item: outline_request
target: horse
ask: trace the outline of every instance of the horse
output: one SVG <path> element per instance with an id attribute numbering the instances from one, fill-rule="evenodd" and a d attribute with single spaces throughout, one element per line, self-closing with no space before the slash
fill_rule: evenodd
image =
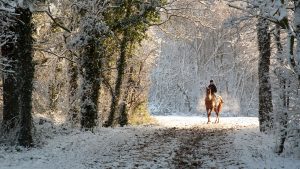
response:
<path id="1" fill-rule="evenodd" d="M 210 121 L 210 116 L 212 111 L 216 111 L 215 112 L 217 116 L 215 122 L 215 123 L 219 123 L 219 116 L 224 102 L 221 96 L 218 96 L 216 99 L 216 96 L 212 94 L 212 92 L 210 88 L 206 88 L 206 92 L 205 103 L 207 114 L 208 120 L 207 124 L 208 124 L 212 121 Z"/>

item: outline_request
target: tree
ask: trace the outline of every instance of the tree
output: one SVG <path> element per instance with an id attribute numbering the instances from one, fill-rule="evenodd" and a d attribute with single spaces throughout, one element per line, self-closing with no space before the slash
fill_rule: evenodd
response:
<path id="1" fill-rule="evenodd" d="M 3 98 L 4 102 L 3 123 L 5 129 L 7 133 L 12 132 L 16 132 L 17 135 L 13 137 L 18 141 L 19 145 L 28 147 L 33 145 L 32 134 L 32 97 L 34 70 L 34 66 L 32 62 L 33 54 L 33 50 L 32 46 L 33 42 L 32 33 L 32 13 L 30 10 L 27 2 L 16 3 L 10 8 L 14 10 L 15 15 L 13 24 L 11 22 L 10 31 L 14 33 L 14 38 L 11 38 L 7 44 L 2 50 L 7 61 L 8 61 L 5 74 L 3 77 L 4 85 L 3 89 L 4 91 Z M 8 64 L 13 63 L 11 66 Z"/>
<path id="2" fill-rule="evenodd" d="M 77 123 L 79 120 L 79 111 L 77 107 L 77 102 L 76 95 L 77 97 L 78 87 L 79 87 L 77 83 L 78 79 L 78 68 L 76 62 L 72 62 L 70 61 L 68 64 L 69 81 L 68 82 L 69 86 L 68 89 L 69 97 L 68 95 L 69 102 L 68 107 L 69 105 L 69 118 L 71 122 L 73 125 Z M 75 60 L 74 57 L 70 57 L 72 61 L 73 60 Z M 72 56 L 72 54 L 69 55 Z"/>
<path id="3" fill-rule="evenodd" d="M 277 115 L 277 119 L 280 125 L 279 126 L 277 130 L 278 130 L 279 140 L 276 145 L 276 152 L 280 154 L 283 152 L 284 148 L 284 144 L 286 139 L 287 133 L 288 116 L 289 100 L 289 96 L 287 92 L 287 82 L 288 78 L 287 77 L 286 72 L 283 68 L 283 59 L 282 61 L 283 55 L 283 47 L 281 41 L 281 35 L 280 26 L 276 24 L 274 35 L 274 39 L 276 44 L 277 54 L 277 59 L 280 66 L 276 67 L 275 69 L 275 73 L 278 78 L 279 82 L 279 89 L 280 91 L 279 96 L 279 100 L 280 106 Z"/>
<path id="4" fill-rule="evenodd" d="M 105 1 L 91 0 L 87 2 L 77 1 L 76 6 L 74 13 L 80 14 L 79 24 L 78 31 L 73 35 L 69 45 L 71 49 L 79 54 L 78 60 L 78 64 L 80 72 L 82 79 L 82 83 L 80 86 L 81 95 L 80 96 L 81 104 L 80 102 L 81 122 L 81 127 L 86 129 L 90 129 L 96 126 L 97 122 L 98 110 L 98 100 L 101 81 L 100 80 L 101 60 L 103 56 L 105 48 L 104 43 L 105 39 L 110 35 L 110 31 L 108 27 L 103 18 L 103 14 L 106 10 L 107 5 Z"/>
<path id="5" fill-rule="evenodd" d="M 3 78 L 2 76 L 3 84 L 3 116 L 2 129 L 4 132 L 8 132 L 16 127 L 19 121 L 19 108 L 18 95 L 19 95 L 17 78 L 15 78 L 15 74 L 18 69 L 18 65 L 17 63 L 18 59 L 14 52 L 14 39 L 16 30 L 15 29 L 11 22 L 7 22 L 7 18 L 13 17 L 7 12 L 2 12 L 2 17 L 4 17 L 0 19 L 4 22 L 6 20 L 5 24 L 1 25 L 2 30 L 4 30 L 3 35 L 1 39 L 1 45 L 3 42 L 3 46 L 1 46 L 1 52 L 3 59 Z M 6 25 L 12 25 L 10 26 L 4 26 Z"/>
<path id="6" fill-rule="evenodd" d="M 32 92 L 33 88 L 34 68 L 33 61 L 32 63 L 33 57 L 33 50 L 32 45 L 33 41 L 32 36 L 32 25 L 31 21 L 32 17 L 32 12 L 27 8 L 17 8 L 16 13 L 20 15 L 20 19 L 21 23 L 19 23 L 18 28 L 19 28 L 18 33 L 20 40 L 17 41 L 16 47 L 18 51 L 20 66 L 20 72 L 19 76 L 20 80 L 19 82 L 20 88 L 20 127 L 20 134 L 19 141 L 20 145 L 25 146 L 31 146 L 33 143 L 31 131 L 32 127 Z"/>
<path id="7" fill-rule="evenodd" d="M 273 110 L 272 101 L 272 97 L 271 88 L 269 68 L 270 66 L 271 47 L 270 46 L 271 42 L 269 30 L 269 25 L 267 20 L 263 18 L 258 18 L 257 28 L 258 48 L 260 53 L 259 54 L 259 64 L 258 68 L 259 80 L 259 115 L 260 131 L 263 132 L 270 130 L 272 127 L 271 114 Z"/>

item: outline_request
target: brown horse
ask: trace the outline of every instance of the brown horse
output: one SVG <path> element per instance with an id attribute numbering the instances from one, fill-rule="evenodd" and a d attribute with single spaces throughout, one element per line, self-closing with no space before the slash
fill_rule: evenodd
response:
<path id="1" fill-rule="evenodd" d="M 207 124 L 208 123 L 212 122 L 210 120 L 210 116 L 212 111 L 216 111 L 215 112 L 217 116 L 215 122 L 215 123 L 219 123 L 219 115 L 221 111 L 223 104 L 224 103 L 223 100 L 221 96 L 218 96 L 216 99 L 216 96 L 212 94 L 211 90 L 210 88 L 206 88 L 206 94 L 205 103 L 207 114 L 208 120 Z"/>

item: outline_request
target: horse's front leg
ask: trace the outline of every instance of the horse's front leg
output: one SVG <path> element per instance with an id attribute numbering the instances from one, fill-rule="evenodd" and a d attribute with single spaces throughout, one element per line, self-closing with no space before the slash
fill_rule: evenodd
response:
<path id="1" fill-rule="evenodd" d="M 212 121 L 210 121 L 210 117 L 212 110 L 211 109 L 207 109 L 207 114 L 208 120 L 207 124 L 208 124 Z"/>

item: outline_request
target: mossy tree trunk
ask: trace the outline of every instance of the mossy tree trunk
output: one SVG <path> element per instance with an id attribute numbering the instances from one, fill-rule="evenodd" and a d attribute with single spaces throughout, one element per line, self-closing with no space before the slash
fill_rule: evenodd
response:
<path id="1" fill-rule="evenodd" d="M 270 42 L 271 42 L 269 30 L 269 24 L 267 20 L 263 18 L 259 18 L 258 20 L 257 27 L 258 44 L 259 54 L 259 63 L 258 67 L 259 83 L 259 117 L 260 131 L 263 132 L 269 131 L 272 127 L 272 121 L 271 114 L 273 110 L 272 101 L 272 97 L 270 80 L 270 76 L 269 72 L 271 51 Z"/>
<path id="2" fill-rule="evenodd" d="M 28 147 L 33 145 L 32 132 L 32 97 L 33 83 L 34 73 L 33 54 L 32 21 L 32 15 L 31 11 L 27 8 L 22 8 L 18 7 L 15 11 L 17 15 L 16 21 L 12 27 L 11 26 L 11 30 L 15 35 L 15 42 L 10 41 L 2 50 L 4 52 L 4 56 L 8 65 L 5 68 L 6 72 L 3 78 L 4 84 L 3 91 L 4 109 L 4 113 L 3 124 L 6 129 L 6 133 L 15 131 L 16 135 L 11 139 L 17 140 L 18 144 L 22 146 Z"/>
<path id="3" fill-rule="evenodd" d="M 132 94 L 132 89 L 134 86 L 134 82 L 133 78 L 134 68 L 131 66 L 129 69 L 127 80 L 127 83 L 125 88 L 123 100 L 121 104 L 120 105 L 120 114 L 119 123 L 121 127 L 128 124 L 128 117 L 129 103 L 130 97 Z"/>
<path id="4" fill-rule="evenodd" d="M 58 77 L 61 70 L 59 66 L 60 66 L 58 62 L 57 62 L 54 69 L 54 74 L 53 78 L 50 83 L 49 86 L 49 107 L 52 112 L 56 112 L 57 111 L 58 101 L 59 93 L 61 89 L 61 82 L 58 81 Z"/>
<path id="5" fill-rule="evenodd" d="M 79 123 L 79 111 L 77 107 L 77 100 L 76 98 L 78 90 L 78 83 L 77 85 L 78 77 L 78 70 L 77 63 L 70 61 L 68 64 L 68 72 L 69 76 L 68 87 L 69 111 L 69 120 L 71 121 L 72 125 Z M 73 60 L 73 57 L 71 57 L 72 55 L 70 54 L 70 60 Z"/>
<path id="6" fill-rule="evenodd" d="M 118 111 L 119 103 L 121 96 L 122 81 L 123 81 L 125 69 L 126 69 L 126 49 L 128 44 L 127 33 L 125 30 L 121 43 L 120 48 L 120 54 L 119 58 L 117 62 L 117 75 L 115 87 L 114 91 L 114 95 L 112 95 L 112 99 L 111 103 L 109 116 L 108 119 L 104 125 L 106 127 L 112 126 L 114 122 L 116 112 Z"/>
<path id="7" fill-rule="evenodd" d="M 94 41 L 91 41 L 87 47 L 84 50 L 82 54 L 80 63 L 81 65 L 81 72 L 83 83 L 81 87 L 81 93 L 82 91 L 81 98 L 80 110 L 81 112 L 81 127 L 86 129 L 90 129 L 96 126 L 97 125 L 98 109 L 98 101 L 100 85 L 100 76 L 99 71 L 101 67 L 100 66 L 100 55 L 97 50 Z"/>
<path id="8" fill-rule="evenodd" d="M 3 68 L 4 70 L 2 80 L 3 78 L 3 117 L 2 128 L 3 132 L 7 133 L 11 130 L 15 129 L 19 121 L 19 98 L 18 98 L 20 90 L 19 89 L 18 81 L 17 76 L 16 76 L 19 71 L 19 66 L 17 63 L 19 62 L 18 57 L 19 56 L 15 54 L 15 48 L 14 50 L 15 45 L 12 39 L 9 39 L 7 43 L 1 48 L 1 52 L 3 56 L 4 60 L 3 61 L 4 66 Z M 11 27 L 11 31 L 15 32 L 14 27 Z"/>
<path id="9" fill-rule="evenodd" d="M 20 63 L 20 79 L 19 83 L 20 87 L 20 129 L 19 144 L 23 146 L 31 146 L 33 143 L 31 129 L 32 131 L 32 99 L 33 83 L 34 73 L 33 54 L 33 50 L 32 46 L 33 42 L 32 33 L 32 22 L 31 24 L 32 14 L 29 9 L 18 8 L 16 12 L 20 14 L 20 20 L 18 23 L 19 35 L 18 33 L 19 39 L 16 45 L 18 51 L 17 53 L 21 56 L 19 57 Z"/>

